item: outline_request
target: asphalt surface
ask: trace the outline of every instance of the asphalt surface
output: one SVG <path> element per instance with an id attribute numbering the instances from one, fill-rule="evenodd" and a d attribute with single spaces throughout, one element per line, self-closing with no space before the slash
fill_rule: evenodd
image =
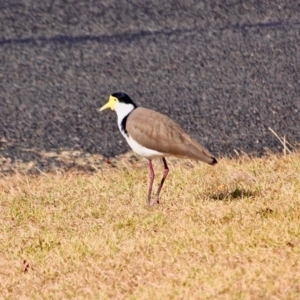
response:
<path id="1" fill-rule="evenodd" d="M 175 120 L 190 134 L 218 156 L 233 156 L 237 151 L 261 155 L 268 149 L 277 152 L 282 152 L 282 145 L 268 128 L 272 128 L 278 135 L 283 136 L 293 145 L 300 142 L 300 1 L 195 1 L 191 0 L 179 1 L 122 1 L 116 0 L 92 1 L 68 1 L 0 0 L 0 156 L 5 163 L 37 161 L 41 160 L 40 152 L 78 151 L 82 153 L 99 154 L 110 157 L 127 152 L 129 148 L 118 131 L 115 113 L 110 111 L 98 112 L 98 108 L 106 102 L 110 93 L 123 91 L 130 95 L 138 105 L 154 109 L 167 114 Z M 47 163 L 55 164 L 55 154 L 49 162 L 45 161 L 38 167 L 47 170 Z"/>

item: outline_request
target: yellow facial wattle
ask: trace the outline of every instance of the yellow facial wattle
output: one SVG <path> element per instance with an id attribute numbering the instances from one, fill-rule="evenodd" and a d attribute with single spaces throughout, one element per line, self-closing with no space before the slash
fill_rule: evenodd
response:
<path id="1" fill-rule="evenodd" d="M 110 96 L 109 99 L 109 101 L 103 106 L 99 109 L 99 111 L 106 110 L 104 109 L 111 108 L 109 109 L 113 110 L 115 109 L 115 105 L 118 101 L 118 99 L 116 97 Z"/>

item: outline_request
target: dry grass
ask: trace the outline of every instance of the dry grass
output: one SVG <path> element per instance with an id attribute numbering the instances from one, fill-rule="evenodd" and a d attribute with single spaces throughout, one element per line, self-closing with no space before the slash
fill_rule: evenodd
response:
<path id="1" fill-rule="evenodd" d="M 146 162 L 121 160 L 118 168 L 106 168 L 95 174 L 61 173 L 32 176 L 18 174 L 0 178 L 0 291 L 1 299 L 297 299 L 300 293 L 300 152 L 282 157 L 271 155 L 260 159 L 243 157 L 236 160 L 222 159 L 219 165 L 212 167 L 201 164 L 171 161 L 170 172 L 161 196 L 161 205 L 152 208 L 146 207 L 148 176 Z M 157 161 L 155 165 L 159 180 L 162 173 L 162 166 Z"/>

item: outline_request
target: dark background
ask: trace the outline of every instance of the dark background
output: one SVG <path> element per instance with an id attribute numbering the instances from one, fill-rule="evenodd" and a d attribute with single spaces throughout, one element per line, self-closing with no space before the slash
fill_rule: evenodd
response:
<path id="1" fill-rule="evenodd" d="M 300 141 L 300 1 L 195 1 L 191 0 L 171 1 L 122 1 L 116 0 L 92 1 L 70 1 L 0 0 L 0 156 L 16 161 L 40 160 L 39 151 L 79 150 L 84 153 L 98 153 L 108 157 L 126 152 L 129 148 L 118 131 L 115 113 L 110 111 L 98 112 L 98 108 L 107 102 L 109 94 L 118 91 L 125 91 L 140 105 L 166 113 L 179 123 L 184 129 L 218 156 L 235 155 L 235 150 L 260 155 L 268 148 L 275 152 L 283 151 L 281 144 L 267 128 L 270 127 L 281 136 L 286 135 L 288 141 L 294 145 Z"/>

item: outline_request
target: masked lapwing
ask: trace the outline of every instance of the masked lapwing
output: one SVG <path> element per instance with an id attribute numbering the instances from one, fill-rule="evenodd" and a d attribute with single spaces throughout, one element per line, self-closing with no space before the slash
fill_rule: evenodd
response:
<path id="1" fill-rule="evenodd" d="M 167 116 L 155 111 L 137 106 L 127 94 L 121 92 L 117 92 L 109 96 L 107 104 L 100 108 L 100 111 L 109 108 L 116 111 L 118 120 L 118 126 L 121 133 L 124 137 L 133 151 L 149 160 L 150 180 L 148 192 L 148 204 L 153 205 L 159 202 L 159 196 L 165 180 L 168 174 L 169 170 L 166 159 L 167 156 L 172 156 L 200 161 L 213 165 L 217 163 L 216 158 L 206 149 L 192 138 L 177 124 Z M 164 166 L 164 173 L 156 195 L 151 203 L 152 188 L 155 175 L 153 168 L 152 160 L 156 158 L 162 158 Z"/>

